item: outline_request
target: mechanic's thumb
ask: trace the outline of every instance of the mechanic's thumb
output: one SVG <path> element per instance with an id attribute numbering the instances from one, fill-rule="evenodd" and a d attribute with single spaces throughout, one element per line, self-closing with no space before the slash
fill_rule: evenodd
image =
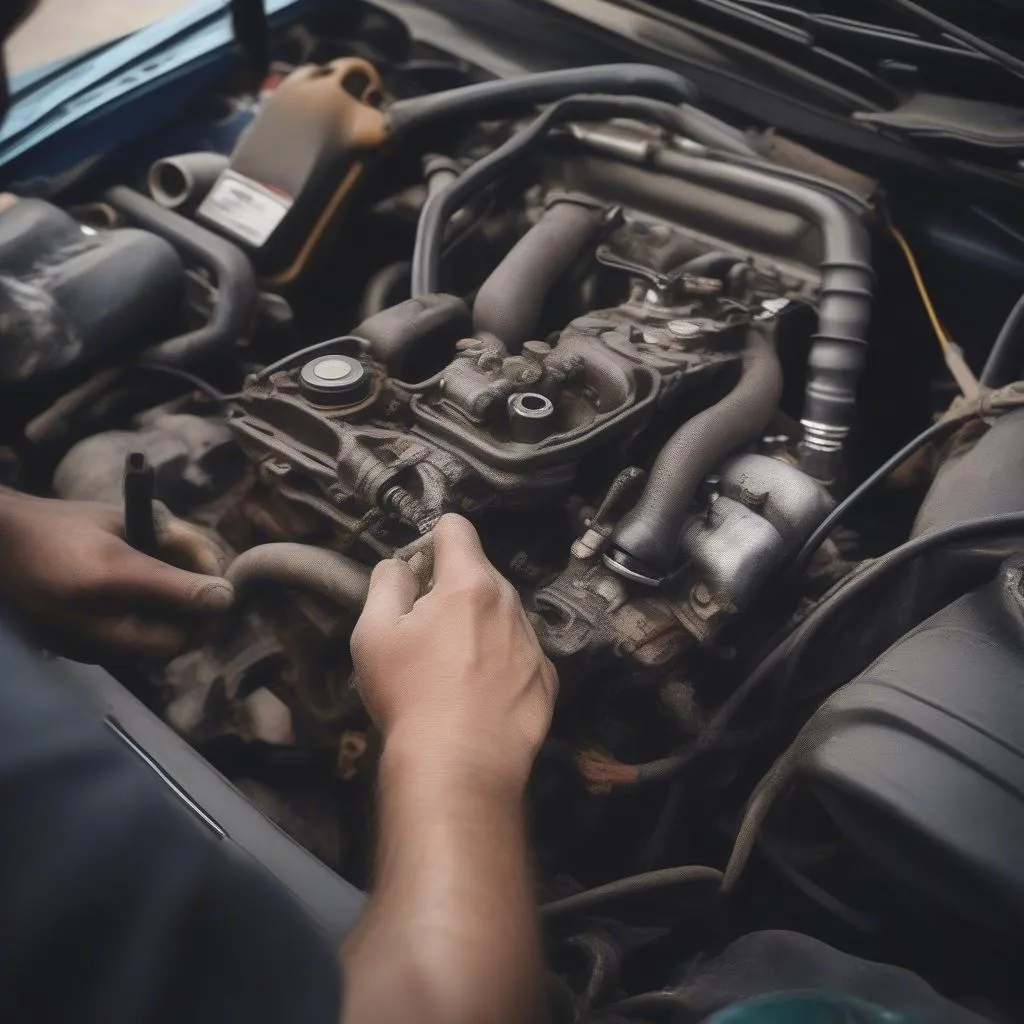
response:
<path id="1" fill-rule="evenodd" d="M 466 518 L 450 512 L 442 517 L 432 531 L 434 560 L 434 586 L 443 590 L 447 588 L 456 589 L 464 583 L 477 578 L 482 570 L 490 573 L 494 571 L 484 552 L 477 531 Z"/>
<path id="2" fill-rule="evenodd" d="M 400 617 L 411 610 L 420 593 L 420 587 L 416 575 L 407 563 L 397 559 L 387 559 L 376 565 L 371 576 L 367 598 L 362 614 L 356 628 L 357 633 L 365 634 L 378 630 L 386 631 L 392 627 Z"/>
<path id="3" fill-rule="evenodd" d="M 231 562 L 225 551 L 217 545 L 213 539 L 190 524 L 174 516 L 162 502 L 154 502 L 154 519 L 161 559 L 186 569 L 202 574 L 220 576 Z"/>
<path id="4" fill-rule="evenodd" d="M 235 593 L 230 582 L 220 577 L 180 569 L 154 558 L 138 555 L 117 572 L 117 586 L 127 595 L 137 598 L 144 604 L 155 604 L 197 614 L 225 612 L 233 605 Z"/>

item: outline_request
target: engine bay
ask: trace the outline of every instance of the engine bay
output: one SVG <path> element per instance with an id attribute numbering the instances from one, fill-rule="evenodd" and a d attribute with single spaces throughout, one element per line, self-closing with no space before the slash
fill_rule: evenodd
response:
<path id="1" fill-rule="evenodd" d="M 126 458 L 147 468 L 156 498 L 218 541 L 238 596 L 235 609 L 167 666 L 111 666 L 114 673 L 266 814 L 333 870 L 363 889 L 371 886 L 377 737 L 360 700 L 348 646 L 376 562 L 394 556 L 429 568 L 429 532 L 446 512 L 471 519 L 493 564 L 513 583 L 561 683 L 554 727 L 534 771 L 528 799 L 538 898 L 566 1020 L 587 1020 L 619 996 L 669 984 L 682 962 L 756 927 L 787 928 L 917 971 L 950 998 L 983 996 L 993 1008 L 1018 1007 L 1018 981 L 994 953 L 1024 920 L 1020 731 L 1021 595 L 1015 559 L 1024 505 L 1018 361 L 1001 379 L 976 380 L 977 349 L 936 346 L 894 228 L 906 190 L 756 125 L 732 125 L 709 113 L 686 78 L 660 67 L 623 62 L 493 80 L 458 55 L 421 46 L 397 60 L 386 35 L 314 25 L 283 34 L 258 94 L 222 91 L 171 135 L 196 138 L 192 152 L 155 136 L 47 198 L 6 194 L 0 213 L 0 384 L 4 393 L 4 483 L 73 500 L 123 502 Z M 696 883 L 581 898 L 621 879 L 680 866 L 713 865 Z M 580 955 L 582 935 L 615 947 L 616 977 Z M 1002 643 L 997 691 L 987 689 L 985 636 Z M 966 318 L 980 302 L 981 278 L 957 290 Z M 978 639 L 975 656 L 949 645 L 949 629 Z"/>

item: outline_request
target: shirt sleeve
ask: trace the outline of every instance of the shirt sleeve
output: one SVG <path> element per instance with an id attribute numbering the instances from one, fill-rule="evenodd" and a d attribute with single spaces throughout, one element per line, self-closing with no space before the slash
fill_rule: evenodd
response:
<path id="1" fill-rule="evenodd" d="M 238 861 L 165 793 L 157 780 L 116 739 L 61 693 L 43 665 L 0 627 L 0 1020 L 121 1024 L 125 1022 L 213 1022 L 325 1024 L 339 1020 L 341 983 L 336 953 L 284 890 L 252 864 Z"/>

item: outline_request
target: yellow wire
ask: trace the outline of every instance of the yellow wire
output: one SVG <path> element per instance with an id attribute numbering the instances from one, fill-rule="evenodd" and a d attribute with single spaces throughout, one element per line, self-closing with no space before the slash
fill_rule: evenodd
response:
<path id="1" fill-rule="evenodd" d="M 898 228 L 890 223 L 889 230 L 899 245 L 903 252 L 912 274 L 923 304 L 944 353 L 948 353 L 953 344 L 945 330 L 939 318 L 928 291 L 915 256 L 906 238 Z"/>
<path id="2" fill-rule="evenodd" d="M 888 226 L 891 233 L 903 251 L 913 276 L 923 304 L 933 327 L 941 348 L 945 363 L 962 394 L 969 399 L 977 398 L 981 391 L 981 386 L 965 360 L 961 351 L 946 332 L 932 302 L 915 256 L 903 233 L 889 221 Z"/>

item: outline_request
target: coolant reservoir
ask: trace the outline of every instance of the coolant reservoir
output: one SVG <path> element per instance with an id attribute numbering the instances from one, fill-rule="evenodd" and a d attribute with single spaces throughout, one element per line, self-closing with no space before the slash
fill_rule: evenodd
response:
<path id="1" fill-rule="evenodd" d="M 363 172 L 365 157 L 383 144 L 388 135 L 386 118 L 378 107 L 382 97 L 380 76 L 371 64 L 359 58 L 343 58 L 324 65 L 307 65 L 290 74 L 270 96 L 237 145 L 229 163 L 198 210 L 197 217 L 247 249 L 259 270 L 273 284 L 285 287 L 298 279 L 339 223 L 347 201 Z"/>

